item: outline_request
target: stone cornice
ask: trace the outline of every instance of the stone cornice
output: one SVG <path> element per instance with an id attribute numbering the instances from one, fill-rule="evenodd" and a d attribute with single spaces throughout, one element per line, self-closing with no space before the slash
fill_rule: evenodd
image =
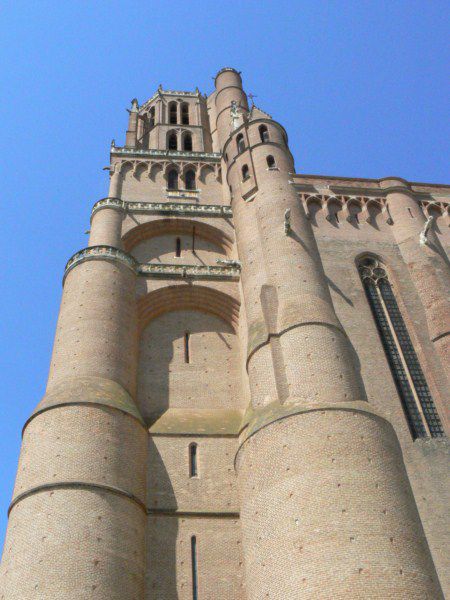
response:
<path id="1" fill-rule="evenodd" d="M 221 157 L 221 153 L 193 152 L 195 151 L 179 151 L 171 150 L 173 151 L 154 149 L 145 149 L 121 147 L 111 147 L 111 156 L 128 156 L 133 155 L 145 157 L 156 157 L 172 159 L 181 158 L 188 158 L 194 160 L 210 160 L 216 162 L 220 162 Z"/>
<path id="2" fill-rule="evenodd" d="M 169 215 L 179 215 L 200 216 L 226 218 L 232 218 L 232 210 L 230 206 L 222 205 L 206 205 L 190 203 L 176 202 L 162 202 L 158 203 L 142 202 L 132 202 L 124 201 L 118 198 L 107 197 L 96 202 L 92 208 L 91 219 L 95 213 L 102 209 L 109 208 L 120 210 L 129 213 L 135 213 L 140 212 L 152 214 Z"/>
<path id="3" fill-rule="evenodd" d="M 134 257 L 118 248 L 104 245 L 100 246 L 94 246 L 83 249 L 73 255 L 66 264 L 63 280 L 63 284 L 68 273 L 77 265 L 90 260 L 104 260 L 112 262 L 120 262 L 130 268 L 134 273 L 148 277 L 164 278 L 171 279 L 195 279 L 200 280 L 204 279 L 225 280 L 235 281 L 239 279 L 240 273 L 240 265 L 234 265 L 220 266 L 173 264 L 153 263 L 142 264 L 138 263 Z"/>

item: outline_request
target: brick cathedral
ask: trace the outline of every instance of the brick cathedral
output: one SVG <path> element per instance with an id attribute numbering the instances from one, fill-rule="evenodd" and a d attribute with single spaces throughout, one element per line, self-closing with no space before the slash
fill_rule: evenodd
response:
<path id="1" fill-rule="evenodd" d="M 159 89 L 143 105 L 132 100 L 124 146 L 111 142 L 109 196 L 93 204 L 89 244 L 68 260 L 46 394 L 27 420 L 4 548 L 0 589 L 1 600 L 318 600 L 353 599 L 438 600 L 450 586 L 446 533 L 448 526 L 448 462 L 449 290 L 448 263 L 450 186 L 405 181 L 401 178 L 365 179 L 296 174 L 285 128 L 260 108 L 248 104 L 239 72 L 227 67 L 218 72 L 212 94 Z"/>

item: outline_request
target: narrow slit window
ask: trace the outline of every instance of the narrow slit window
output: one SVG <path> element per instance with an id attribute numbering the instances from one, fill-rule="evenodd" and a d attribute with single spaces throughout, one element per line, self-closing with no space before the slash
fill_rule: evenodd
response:
<path id="1" fill-rule="evenodd" d="M 155 124 L 155 109 L 156 108 L 152 107 L 149 114 L 150 116 L 150 127 L 153 127 Z"/>
<path id="2" fill-rule="evenodd" d="M 197 461 L 198 453 L 198 447 L 196 443 L 192 443 L 189 447 L 189 475 L 191 478 L 198 477 L 198 465 Z"/>
<path id="3" fill-rule="evenodd" d="M 413 438 L 440 437 L 444 435 L 443 428 L 426 380 L 398 305 L 384 265 L 374 257 L 365 257 L 360 262 L 358 266 L 367 297 L 381 340 L 400 398 L 408 425 Z"/>
<path id="4" fill-rule="evenodd" d="M 184 337 L 184 351 L 185 363 L 188 364 L 190 363 L 190 334 L 189 332 L 185 332 Z"/>
<path id="5" fill-rule="evenodd" d="M 197 541 L 196 536 L 191 536 L 191 557 L 192 579 L 192 600 L 198 600 L 198 583 L 197 560 Z"/>
<path id="6" fill-rule="evenodd" d="M 246 181 L 250 177 L 249 173 L 249 169 L 248 165 L 244 164 L 242 168 L 242 181 Z"/>
<path id="7" fill-rule="evenodd" d="M 175 255 L 178 259 L 181 255 L 181 239 L 178 237 L 177 236 L 176 241 Z"/>
<path id="8" fill-rule="evenodd" d="M 408 211 L 411 218 L 414 218 L 414 215 L 412 213 L 411 208 L 408 207 Z"/>
<path id="9" fill-rule="evenodd" d="M 274 157 L 272 155 L 268 155 L 266 158 L 267 165 L 269 169 L 274 169 L 276 166 Z"/>

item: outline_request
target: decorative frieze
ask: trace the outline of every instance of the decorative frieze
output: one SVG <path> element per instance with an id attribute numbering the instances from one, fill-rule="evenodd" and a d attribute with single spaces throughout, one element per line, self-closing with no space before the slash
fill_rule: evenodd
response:
<path id="1" fill-rule="evenodd" d="M 187 265 L 172 264 L 149 263 L 138 265 L 138 272 L 142 275 L 165 278 L 185 278 L 206 279 L 216 279 L 235 280 L 239 279 L 240 271 L 240 267 L 236 265 L 230 266 Z"/>
<path id="2" fill-rule="evenodd" d="M 128 213 L 138 212 L 151 214 L 170 215 L 187 215 L 191 216 L 224 217 L 232 217 L 232 210 L 230 206 L 218 205 L 203 205 L 191 203 L 171 202 L 164 203 L 134 202 L 127 202 L 117 198 L 104 198 L 95 203 L 92 210 L 91 217 L 99 210 L 105 208 L 115 208 L 123 210 Z"/>
<path id="3" fill-rule="evenodd" d="M 173 278 L 177 279 L 182 278 L 227 280 L 238 280 L 240 275 L 240 265 L 236 262 L 222 266 L 172 264 L 152 263 L 142 264 L 138 263 L 134 257 L 127 253 L 117 248 L 109 246 L 93 246 L 81 250 L 73 255 L 66 264 L 63 281 L 63 283 L 69 271 L 79 264 L 86 261 L 96 259 L 121 262 L 133 270 L 136 274 L 148 277 L 167 278 Z"/>
<path id="4" fill-rule="evenodd" d="M 111 146 L 111 154 L 118 155 L 137 155 L 147 157 L 156 157 L 173 159 L 180 158 L 188 158 L 192 160 L 213 160 L 219 162 L 221 158 L 221 153 L 210 153 L 202 152 L 169 150 L 136 148 Z"/>

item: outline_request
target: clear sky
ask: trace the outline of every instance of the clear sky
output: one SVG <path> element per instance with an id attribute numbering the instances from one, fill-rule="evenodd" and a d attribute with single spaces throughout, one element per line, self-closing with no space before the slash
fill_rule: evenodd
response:
<path id="1" fill-rule="evenodd" d="M 286 127 L 298 172 L 376 178 L 393 175 L 416 181 L 449 183 L 448 73 L 449 1 L 418 0 L 186 1 L 32 1 L 10 0 L 3 3 L 0 19 L 3 65 L 1 106 L 2 188 L 2 370 L 0 416 L 0 539 L 3 534 L 16 469 L 22 425 L 44 392 L 61 292 L 61 281 L 65 260 L 86 244 L 90 210 L 95 201 L 107 195 L 108 177 L 102 168 L 108 164 L 110 139 L 123 144 L 130 99 L 136 96 L 141 103 L 150 97 L 161 82 L 166 89 L 212 91 L 214 74 L 224 65 L 241 69 L 246 90 L 256 95 L 255 102 Z"/>

